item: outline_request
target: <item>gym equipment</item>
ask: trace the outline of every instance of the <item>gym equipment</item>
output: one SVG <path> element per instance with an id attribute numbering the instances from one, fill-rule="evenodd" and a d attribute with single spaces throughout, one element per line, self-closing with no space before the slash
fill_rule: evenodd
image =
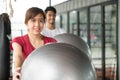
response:
<path id="1" fill-rule="evenodd" d="M 88 56 L 91 60 L 92 56 L 91 58 L 91 52 L 89 47 L 87 43 L 81 38 L 80 37 L 73 34 L 67 33 L 63 33 L 65 34 L 60 34 L 55 36 L 54 38 L 59 42 L 66 43 L 70 44 L 78 48 L 88 55 Z"/>
<path id="2" fill-rule="evenodd" d="M 84 52 L 70 44 L 62 43 L 52 43 L 43 46 L 33 51 L 27 58 L 24 62 L 22 66 L 20 80 L 97 80 L 96 77 L 96 75 L 94 67 L 90 60 Z"/>
<path id="3" fill-rule="evenodd" d="M 10 24 L 7 24 L 6 20 L 5 22 L 5 18 L 4 14 L 1 14 L 0 17 L 0 80 L 9 80 L 10 72 L 10 55 L 9 44 L 9 40 L 7 36 L 9 34 L 10 34 L 10 30 L 9 32 L 7 30 L 11 29 L 10 28 L 10 26 L 9 26 Z M 9 27 L 9 29 L 7 28 Z"/>

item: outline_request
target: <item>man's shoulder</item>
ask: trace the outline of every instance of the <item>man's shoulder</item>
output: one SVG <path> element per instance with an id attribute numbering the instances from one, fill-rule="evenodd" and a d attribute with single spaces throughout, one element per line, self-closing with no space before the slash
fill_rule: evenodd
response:
<path id="1" fill-rule="evenodd" d="M 59 31 L 61 33 L 66 33 L 66 32 L 63 28 L 57 27 L 56 26 L 56 31 Z"/>

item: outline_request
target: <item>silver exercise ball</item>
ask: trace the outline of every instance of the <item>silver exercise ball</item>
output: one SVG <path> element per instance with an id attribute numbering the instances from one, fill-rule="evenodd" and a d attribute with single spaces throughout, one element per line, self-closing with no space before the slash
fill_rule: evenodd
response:
<path id="1" fill-rule="evenodd" d="M 92 58 L 90 49 L 88 45 L 83 39 L 76 35 L 68 33 L 63 33 L 65 34 L 60 34 L 55 36 L 54 38 L 59 42 L 67 43 L 72 45 L 78 48 L 88 55 L 89 58 L 91 59 Z"/>
<path id="2" fill-rule="evenodd" d="M 37 49 L 31 53 L 28 57 L 24 62 L 22 66 L 21 73 L 21 75 L 20 80 L 97 80 L 95 70 L 90 60 L 82 51 L 72 45 L 64 43 L 52 43 L 54 44 L 49 44 Z"/>

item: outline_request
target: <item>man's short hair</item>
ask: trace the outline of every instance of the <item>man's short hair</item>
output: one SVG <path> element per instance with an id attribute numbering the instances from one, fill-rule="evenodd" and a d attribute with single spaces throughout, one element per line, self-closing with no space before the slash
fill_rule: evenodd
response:
<path id="1" fill-rule="evenodd" d="M 56 10 L 53 6 L 49 6 L 45 9 L 45 13 L 49 12 L 47 11 L 53 11 L 56 15 Z"/>

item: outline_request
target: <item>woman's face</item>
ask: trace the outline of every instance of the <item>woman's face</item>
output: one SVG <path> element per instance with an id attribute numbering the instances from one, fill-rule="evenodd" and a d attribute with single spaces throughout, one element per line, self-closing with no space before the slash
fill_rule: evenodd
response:
<path id="1" fill-rule="evenodd" d="M 52 24 L 56 23 L 55 22 L 56 14 L 52 11 L 47 11 L 46 16 L 46 22 Z"/>
<path id="2" fill-rule="evenodd" d="M 38 14 L 37 16 L 33 17 L 33 18 L 28 20 L 28 23 L 26 24 L 30 33 L 36 34 L 40 34 L 40 33 L 42 30 L 44 26 L 44 18 L 42 14 Z"/>

